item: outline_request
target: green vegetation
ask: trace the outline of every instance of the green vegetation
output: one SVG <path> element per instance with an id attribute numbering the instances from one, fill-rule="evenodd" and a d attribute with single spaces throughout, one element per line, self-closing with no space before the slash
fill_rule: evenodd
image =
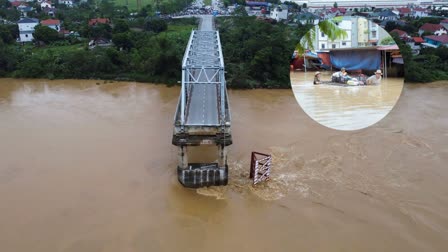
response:
<path id="1" fill-rule="evenodd" d="M 341 21 L 341 17 L 335 17 L 337 18 L 321 21 L 317 26 L 313 26 L 303 37 L 297 45 L 296 48 L 299 54 L 303 54 L 306 49 L 314 50 L 314 45 L 313 41 L 315 41 L 316 37 L 317 27 L 319 27 L 320 31 L 327 35 L 330 40 L 335 40 L 339 38 L 345 38 L 348 36 L 346 31 L 338 27 L 336 23 Z"/>
<path id="2" fill-rule="evenodd" d="M 392 36 L 398 45 L 403 56 L 404 61 L 405 65 L 405 81 L 412 83 L 422 83 L 435 81 L 440 80 L 448 80 L 448 48 L 442 46 L 438 48 L 424 48 L 418 56 L 413 56 L 411 48 L 406 44 L 394 33 Z"/>
<path id="3" fill-rule="evenodd" d="M 150 6 L 151 9 L 155 11 L 159 11 L 163 14 L 176 12 L 181 10 L 185 8 L 189 4 L 193 1 L 191 0 L 111 0 L 114 6 L 125 6 L 128 10 L 133 11 L 138 11 L 145 7 Z M 100 3 L 106 0 L 102 0 L 98 3 Z"/>
<path id="4" fill-rule="evenodd" d="M 116 39 L 114 47 L 103 48 L 97 47 L 92 50 L 87 49 L 87 41 L 73 39 L 73 44 L 68 40 L 51 42 L 43 47 L 21 46 L 14 43 L 9 43 L 5 46 L 0 46 L 0 77 L 48 78 L 53 79 L 57 78 L 98 79 L 112 79 L 131 80 L 160 83 L 175 84 L 180 78 L 181 60 L 193 26 L 197 26 L 195 19 L 186 19 L 163 23 L 169 28 L 164 31 L 145 31 L 137 32 L 130 30 L 128 24 L 124 21 L 119 21 L 120 25 L 108 31 L 101 31 L 102 35 L 106 35 Z M 0 26 L 0 31 L 5 31 L 4 27 Z M 6 42 L 10 39 L 6 36 Z M 5 44 L 2 39 L 0 43 Z M 160 23 L 165 21 L 159 20 Z"/>
<path id="5" fill-rule="evenodd" d="M 204 0 L 203 2 L 205 6 L 211 6 L 212 2 L 212 0 Z"/>
<path id="6" fill-rule="evenodd" d="M 440 80 L 448 80 L 448 47 L 441 46 L 438 48 L 423 48 L 418 55 L 414 56 L 410 47 L 398 37 L 397 33 L 393 33 L 392 36 L 395 41 L 398 45 L 403 56 L 405 69 L 405 81 L 407 82 L 422 83 Z M 419 36 L 418 31 L 419 27 L 426 23 L 431 23 L 438 24 L 442 18 L 432 17 L 425 17 L 417 19 L 409 19 L 408 24 L 401 26 L 393 22 L 387 22 L 385 29 L 389 32 L 394 29 L 399 29 L 407 32 L 411 36 Z M 424 37 L 426 34 L 422 34 Z"/>
<path id="7" fill-rule="evenodd" d="M 156 1 L 154 0 L 113 0 L 116 6 L 125 6 L 130 10 L 138 10 L 145 6 L 149 5 L 154 6 L 156 5 Z M 141 5 L 141 6 L 138 5 L 139 1 Z"/>
<path id="8" fill-rule="evenodd" d="M 223 18 L 218 18 L 217 23 L 220 33 L 226 70 L 226 77 L 228 88 L 290 88 L 289 69 L 289 60 L 294 50 L 294 45 L 298 42 L 297 37 L 296 29 L 280 23 L 276 24 L 271 24 L 262 20 L 258 20 L 254 17 L 243 17 Z"/>

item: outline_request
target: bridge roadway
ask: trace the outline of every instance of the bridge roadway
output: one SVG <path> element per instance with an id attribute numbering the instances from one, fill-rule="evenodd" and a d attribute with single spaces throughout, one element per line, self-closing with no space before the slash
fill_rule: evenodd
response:
<path id="1" fill-rule="evenodd" d="M 218 101 L 219 83 L 213 84 L 207 83 L 207 78 L 213 77 L 213 70 L 207 69 L 201 72 L 199 69 L 192 75 L 200 82 L 193 84 L 190 93 L 187 109 L 187 115 L 185 125 L 210 126 L 220 125 L 218 115 L 219 117 Z M 199 32 L 204 31 L 208 31 L 210 32 L 214 31 L 213 26 L 213 19 L 212 15 L 202 15 L 199 27 Z M 210 53 L 209 51 L 211 57 L 220 55 L 213 55 L 214 51 L 215 51 L 212 44 Z M 210 43 L 210 41 L 196 41 L 199 42 Z M 205 84 L 200 84 L 202 82 Z"/>
<path id="2" fill-rule="evenodd" d="M 178 157 L 179 163 L 177 168 L 179 181 L 183 186 L 195 188 L 216 185 L 226 185 L 228 181 L 227 146 L 232 145 L 231 127 L 231 122 L 224 72 L 224 64 L 220 41 L 218 32 L 214 30 L 213 19 L 212 15 L 202 15 L 198 30 L 192 31 L 182 62 L 182 87 L 175 119 L 172 143 L 178 147 Z M 187 147 L 209 145 L 218 149 L 217 163 L 189 163 Z"/>

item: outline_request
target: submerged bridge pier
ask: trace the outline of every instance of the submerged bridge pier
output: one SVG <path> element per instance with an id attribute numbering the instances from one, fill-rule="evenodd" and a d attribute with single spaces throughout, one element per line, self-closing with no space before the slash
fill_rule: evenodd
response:
<path id="1" fill-rule="evenodd" d="M 220 40 L 218 31 L 213 29 L 212 16 L 202 16 L 199 30 L 192 30 L 182 63 L 182 86 L 174 122 L 174 127 L 172 143 L 178 147 L 178 165 L 177 169 L 179 182 L 186 187 L 194 188 L 217 185 L 226 185 L 228 181 L 227 148 L 232 142 L 229 104 L 224 73 L 224 64 Z M 217 163 L 188 163 L 188 147 L 201 145 L 216 146 L 218 154 Z"/>

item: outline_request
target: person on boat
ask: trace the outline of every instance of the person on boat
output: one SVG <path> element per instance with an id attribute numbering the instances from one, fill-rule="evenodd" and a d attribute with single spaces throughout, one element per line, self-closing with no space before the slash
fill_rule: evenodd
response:
<path id="1" fill-rule="evenodd" d="M 313 83 L 314 85 L 319 84 L 321 83 L 320 76 L 321 73 L 318 71 L 317 71 L 314 76 L 314 80 Z"/>
<path id="2" fill-rule="evenodd" d="M 332 82 L 342 83 L 346 83 L 347 81 L 347 80 L 351 79 L 348 75 L 345 68 L 343 66 L 339 71 L 332 74 Z"/>
<path id="3" fill-rule="evenodd" d="M 369 85 L 377 85 L 381 84 L 382 76 L 381 78 L 382 74 L 381 70 L 377 70 L 374 74 L 375 75 L 373 75 L 366 80 L 366 84 Z"/>

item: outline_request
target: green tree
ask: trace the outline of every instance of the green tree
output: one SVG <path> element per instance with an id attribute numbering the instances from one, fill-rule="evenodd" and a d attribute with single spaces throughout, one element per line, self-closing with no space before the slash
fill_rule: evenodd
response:
<path id="1" fill-rule="evenodd" d="M 33 34 L 34 39 L 38 41 L 41 41 L 45 43 L 50 43 L 58 40 L 59 39 L 59 35 L 57 31 L 53 29 L 46 26 L 38 25 L 37 25 Z"/>
<path id="2" fill-rule="evenodd" d="M 152 31 L 156 33 L 159 33 L 163 31 L 167 30 L 168 26 L 166 22 L 162 19 L 158 18 L 150 18 L 152 19 L 148 19 L 145 23 L 145 30 L 148 31 Z"/>
<path id="3" fill-rule="evenodd" d="M 334 8 L 338 8 L 338 6 L 337 2 L 334 2 L 334 6 L 333 4 Z"/>
<path id="4" fill-rule="evenodd" d="M 1 41 L 5 44 L 10 44 L 14 42 L 15 42 L 15 37 L 12 33 L 8 26 L 4 25 L 0 25 L 0 41 Z"/>
<path id="5" fill-rule="evenodd" d="M 107 24 L 98 24 L 94 26 L 88 27 L 88 31 L 89 37 L 96 39 L 100 38 L 104 38 L 109 39 L 112 37 L 112 28 Z"/>
<path id="6" fill-rule="evenodd" d="M 115 20 L 114 23 L 113 33 L 121 33 L 128 32 L 130 28 L 129 27 L 128 23 L 125 20 L 121 19 L 117 19 L 119 20 Z"/>
<path id="7" fill-rule="evenodd" d="M 248 14 L 245 8 L 246 7 L 241 5 L 239 6 L 236 8 L 235 7 L 234 14 L 236 16 L 248 16 Z"/>
<path id="8" fill-rule="evenodd" d="M 394 39 L 390 36 L 388 36 L 384 38 L 380 41 L 380 45 L 390 45 L 395 44 L 395 43 Z"/>
<path id="9" fill-rule="evenodd" d="M 130 50 L 133 46 L 133 44 L 128 32 L 124 32 L 126 33 L 121 33 L 115 34 L 112 36 L 112 40 L 115 46 L 120 49 L 121 48 L 125 50 Z"/>
<path id="10" fill-rule="evenodd" d="M 319 22 L 318 27 L 320 31 L 327 35 L 330 40 L 333 41 L 337 39 L 342 39 L 348 36 L 346 31 L 338 27 L 335 23 L 340 20 L 337 18 L 329 19 Z M 305 34 L 297 45 L 296 48 L 299 54 L 303 54 L 306 49 L 314 50 L 313 42 L 315 41 L 317 29 L 315 25 Z"/>

